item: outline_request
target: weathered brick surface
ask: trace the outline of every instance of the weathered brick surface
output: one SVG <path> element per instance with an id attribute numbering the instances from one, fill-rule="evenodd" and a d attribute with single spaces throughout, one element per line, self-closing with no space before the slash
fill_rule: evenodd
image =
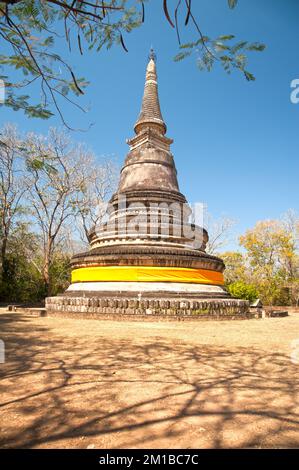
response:
<path id="1" fill-rule="evenodd" d="M 55 297 L 50 297 L 46 299 L 46 305 L 47 315 L 54 316 L 62 316 L 92 318 L 103 319 L 109 317 L 109 318 L 122 319 L 127 318 L 139 320 L 158 319 L 191 319 L 195 320 L 200 319 L 230 319 L 251 318 L 248 307 L 248 302 L 236 299 L 209 299 L 195 302 L 183 299 L 174 300 L 160 299 L 123 299 L 115 298 L 99 299 L 95 297 L 87 298 L 80 297 L 76 298 L 71 298 L 60 296 Z"/>

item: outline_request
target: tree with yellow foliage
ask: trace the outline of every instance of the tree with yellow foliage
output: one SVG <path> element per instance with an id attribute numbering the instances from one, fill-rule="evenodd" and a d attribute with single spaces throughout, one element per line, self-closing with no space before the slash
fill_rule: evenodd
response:
<path id="1" fill-rule="evenodd" d="M 299 219 L 293 212 L 289 211 L 281 220 L 267 220 L 258 222 L 253 229 L 248 230 L 239 240 L 242 247 L 246 248 L 246 263 L 248 267 L 250 282 L 257 286 L 259 294 L 265 303 L 274 304 L 280 303 L 283 304 L 288 302 L 292 296 L 292 289 L 298 282 L 298 237 Z"/>

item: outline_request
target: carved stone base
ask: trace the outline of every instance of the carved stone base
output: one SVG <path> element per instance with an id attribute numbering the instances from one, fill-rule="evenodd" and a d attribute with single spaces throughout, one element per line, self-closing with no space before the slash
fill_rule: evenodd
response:
<path id="1" fill-rule="evenodd" d="M 183 298 L 159 297 L 160 298 L 144 297 L 140 298 L 132 297 L 129 292 L 127 296 L 117 297 L 88 296 L 84 297 L 68 296 L 63 296 L 50 297 L 46 299 L 46 308 L 48 316 L 59 316 L 75 318 L 110 319 L 123 319 L 143 321 L 146 320 L 158 321 L 163 319 L 168 320 L 174 319 L 181 320 L 216 319 L 218 320 L 239 319 L 253 318 L 249 311 L 249 302 L 237 299 L 215 299 L 211 298 L 194 300 L 189 297 Z"/>

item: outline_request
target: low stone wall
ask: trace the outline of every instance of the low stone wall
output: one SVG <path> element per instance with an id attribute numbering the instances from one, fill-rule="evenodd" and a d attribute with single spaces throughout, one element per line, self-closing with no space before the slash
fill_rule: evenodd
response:
<path id="1" fill-rule="evenodd" d="M 294 313 L 299 313 L 299 307 L 291 306 L 263 306 L 264 310 L 268 312 L 269 311 L 273 310 L 278 311 L 286 311 Z"/>
<path id="2" fill-rule="evenodd" d="M 249 311 L 249 305 L 247 301 L 235 299 L 208 299 L 197 301 L 186 299 L 175 300 L 171 299 L 140 299 L 85 297 L 74 297 L 59 296 L 46 298 L 46 308 L 48 316 L 61 316 L 65 317 L 109 319 L 118 317 L 135 320 L 184 319 L 232 319 L 253 318 Z"/>

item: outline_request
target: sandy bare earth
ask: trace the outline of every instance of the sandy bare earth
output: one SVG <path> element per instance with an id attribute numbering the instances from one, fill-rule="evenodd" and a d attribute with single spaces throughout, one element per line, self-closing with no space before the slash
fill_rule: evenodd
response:
<path id="1" fill-rule="evenodd" d="M 6 364 L 0 364 L 0 447 L 45 448 L 154 448 L 182 448 L 299 447 L 299 402 L 298 388 L 299 354 L 292 350 L 291 342 L 299 337 L 299 313 L 286 318 L 257 320 L 214 322 L 147 322 L 143 323 L 43 318 L 36 318 L 14 313 L 0 313 L 0 337 L 6 344 Z"/>

